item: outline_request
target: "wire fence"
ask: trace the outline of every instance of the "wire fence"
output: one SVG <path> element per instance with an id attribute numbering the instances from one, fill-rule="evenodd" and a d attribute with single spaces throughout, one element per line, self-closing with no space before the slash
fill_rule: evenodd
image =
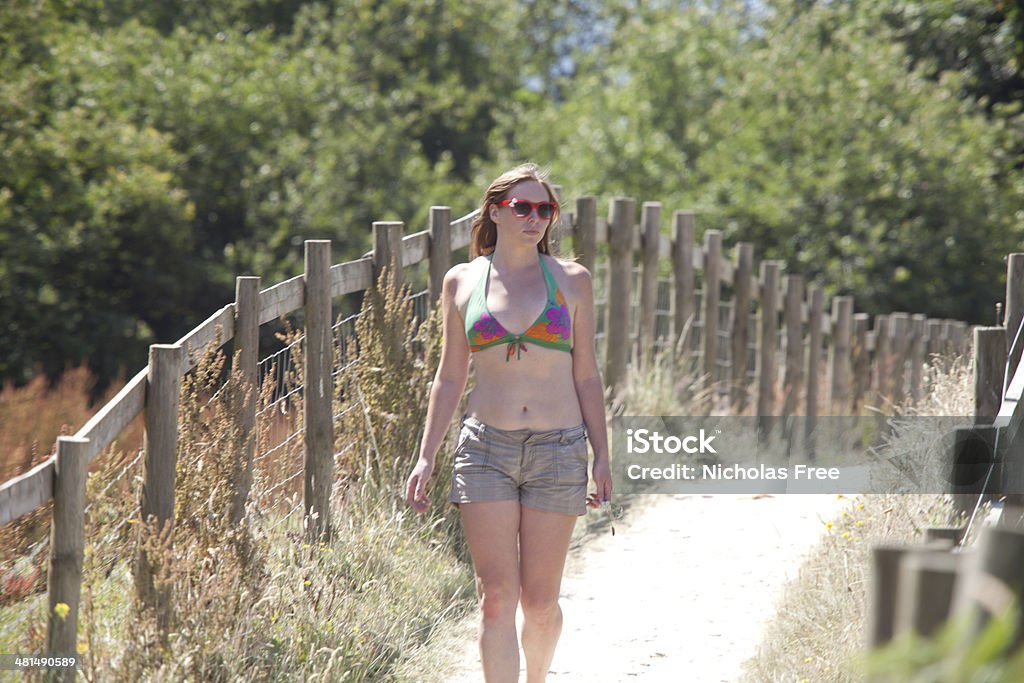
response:
<path id="1" fill-rule="evenodd" d="M 303 506 L 303 399 L 302 356 L 304 341 L 303 332 L 286 327 L 282 334 L 283 346 L 260 360 L 257 365 L 256 422 L 254 430 L 253 485 L 250 495 L 251 510 L 263 520 L 268 533 L 295 519 Z M 89 477 L 85 511 L 87 574 L 129 578 L 133 559 L 129 550 L 138 521 L 145 449 L 119 450 L 116 444 L 97 457 Z M 46 567 L 49 554 L 49 530 L 53 503 L 49 503 L 0 528 L 0 634 L 0 651 L 40 651 L 43 644 L 32 641 L 45 633 L 40 615 L 45 613 Z M 179 443 L 179 470 L 201 470 L 215 465 L 231 449 L 223 434 L 217 434 L 216 422 L 229 417 L 233 396 L 223 351 L 204 377 L 193 380 L 206 385 L 196 388 L 199 405 L 183 406 L 182 415 L 190 414 L 200 422 L 185 429 L 184 433 L 201 436 L 192 444 Z M 362 312 L 338 319 L 334 325 L 335 365 L 332 375 L 337 387 L 359 361 L 357 328 Z M 337 435 L 336 464 L 351 456 L 360 444 L 357 438 L 339 431 L 346 418 L 362 408 L 358 395 L 335 401 L 333 416 Z M 427 290 L 408 295 L 416 324 L 426 319 L 432 308 Z M 21 641 L 8 641 L 17 633 Z M 201 363 L 196 372 L 205 372 Z M 20 609 L 4 609 L 18 604 Z"/>

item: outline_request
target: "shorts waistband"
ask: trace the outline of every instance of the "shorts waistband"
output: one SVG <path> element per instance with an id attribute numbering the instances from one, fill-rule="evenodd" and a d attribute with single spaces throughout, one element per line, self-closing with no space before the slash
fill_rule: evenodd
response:
<path id="1" fill-rule="evenodd" d="M 482 422 L 471 416 L 464 416 L 463 424 L 476 432 L 478 436 L 486 435 L 487 437 L 517 444 L 532 444 L 557 442 L 564 443 L 575 441 L 586 434 L 585 426 L 582 424 L 571 427 L 537 432 L 529 429 L 507 430 L 497 428 Z"/>

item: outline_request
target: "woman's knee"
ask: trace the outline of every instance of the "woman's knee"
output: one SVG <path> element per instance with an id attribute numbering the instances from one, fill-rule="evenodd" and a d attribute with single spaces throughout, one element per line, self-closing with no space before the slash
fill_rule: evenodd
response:
<path id="1" fill-rule="evenodd" d="M 488 579 L 477 576 L 477 587 L 479 602 L 483 618 L 487 620 L 514 618 L 516 609 L 519 599 L 519 587 L 518 582 L 506 578 Z"/>
<path id="2" fill-rule="evenodd" d="M 532 594 L 524 588 L 520 600 L 524 617 L 534 623 L 544 624 L 556 621 L 560 618 L 561 612 L 557 595 L 543 594 Z"/>

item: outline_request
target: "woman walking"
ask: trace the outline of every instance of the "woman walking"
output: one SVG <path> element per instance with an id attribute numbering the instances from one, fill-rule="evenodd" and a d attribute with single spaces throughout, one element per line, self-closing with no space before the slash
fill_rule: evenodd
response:
<path id="1" fill-rule="evenodd" d="M 419 457 L 407 483 L 406 500 L 419 513 L 427 509 L 426 485 L 434 469 L 435 458 L 465 388 L 472 357 L 475 377 L 455 454 L 450 501 L 458 506 L 475 570 L 481 613 L 479 640 L 485 680 L 489 683 L 517 682 L 520 665 L 515 619 L 517 603 L 523 610 L 522 646 L 526 659 L 527 683 L 544 682 L 563 623 L 558 598 L 567 549 L 577 516 L 610 500 L 612 490 L 602 387 L 594 350 L 595 318 L 591 275 L 582 265 L 549 256 L 549 229 L 560 213 L 551 185 L 533 164 L 527 164 L 504 173 L 489 186 L 471 233 L 471 262 L 454 266 L 444 277 L 442 297 L 444 335 L 441 360 L 430 390 L 428 411 Z M 595 454 L 591 471 L 596 490 L 587 496 L 587 437 Z"/>

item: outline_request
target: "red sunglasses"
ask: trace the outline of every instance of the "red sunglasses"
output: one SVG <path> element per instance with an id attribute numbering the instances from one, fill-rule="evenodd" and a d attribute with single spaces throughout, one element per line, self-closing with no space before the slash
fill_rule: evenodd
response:
<path id="1" fill-rule="evenodd" d="M 544 220 L 550 219 L 554 215 L 555 204 L 551 202 L 538 202 L 536 203 L 525 200 L 515 198 L 511 198 L 498 202 L 498 206 L 509 206 L 516 217 L 528 217 L 535 209 L 539 219 Z"/>

